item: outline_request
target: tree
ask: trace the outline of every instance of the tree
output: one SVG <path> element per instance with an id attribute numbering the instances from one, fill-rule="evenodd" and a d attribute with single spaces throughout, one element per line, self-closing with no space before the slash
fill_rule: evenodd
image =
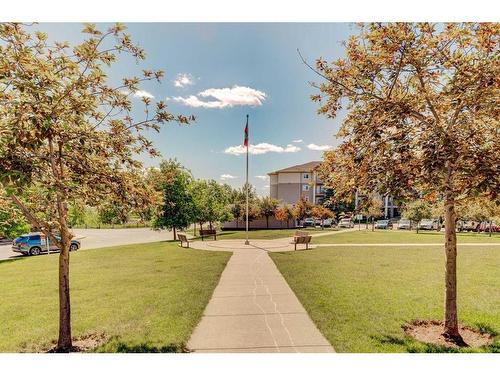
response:
<path id="1" fill-rule="evenodd" d="M 374 231 L 374 219 L 383 215 L 383 207 L 384 207 L 382 199 L 378 196 L 374 194 L 369 194 L 366 198 L 361 204 L 361 213 L 367 217 L 367 224 L 368 222 L 368 218 L 371 218 L 372 226 L 372 231 Z"/>
<path id="2" fill-rule="evenodd" d="M 468 206 L 463 209 L 463 215 L 468 219 L 480 222 L 489 222 L 489 234 L 491 237 L 492 231 L 492 223 L 494 219 L 500 217 L 500 205 L 490 200 L 484 199 L 478 199 L 466 205 Z"/>
<path id="3" fill-rule="evenodd" d="M 169 114 L 163 101 L 153 104 L 151 98 L 139 91 L 141 82 L 160 80 L 163 75 L 162 71 L 143 70 L 142 75 L 123 79 L 119 85 L 109 84 L 106 74 L 120 55 L 128 55 L 138 60 L 145 59 L 144 51 L 133 44 L 123 25 L 117 24 L 102 32 L 89 23 L 83 28 L 84 40 L 71 48 L 67 42 L 48 41 L 48 35 L 41 32 L 30 33 L 24 25 L 4 22 L 0 27 L 0 157 L 0 181 L 10 197 L 33 227 L 38 228 L 61 249 L 59 257 L 59 332 L 57 351 L 70 351 L 72 347 L 69 270 L 69 248 L 71 237 L 68 222 L 68 203 L 78 199 L 91 206 L 96 206 L 103 198 L 112 196 L 121 201 L 126 201 L 142 164 L 134 159 L 134 155 L 145 153 L 155 157 L 158 153 L 141 131 L 149 129 L 159 131 L 161 124 L 175 121 L 184 125 L 195 119 Z M 46 202 L 43 211 L 31 209 L 36 203 L 24 200 L 19 194 L 29 189 L 38 189 Z M 145 108 L 145 118 L 134 120 L 132 96 L 140 96 Z M 51 214 L 50 220 L 46 220 L 47 212 Z"/>
<path id="4" fill-rule="evenodd" d="M 329 218 L 331 219 L 335 217 L 335 215 L 332 211 L 327 208 L 320 205 L 314 205 L 311 209 L 311 215 L 316 219 L 321 220 L 321 228 L 324 229 L 324 220 Z"/>
<path id="5" fill-rule="evenodd" d="M 241 203 L 237 202 L 232 204 L 231 203 L 230 209 L 231 213 L 234 218 L 236 222 L 236 228 L 239 228 L 239 220 L 245 216 L 245 208 Z"/>
<path id="6" fill-rule="evenodd" d="M 163 199 L 161 208 L 153 221 L 153 227 L 156 229 L 164 229 L 173 230 L 173 235 L 175 241 L 177 238 L 177 229 L 186 228 L 192 223 L 194 210 L 194 201 L 189 187 L 192 182 L 192 178 L 191 173 L 184 168 L 181 164 L 174 159 L 165 160 L 160 163 L 160 171 L 164 178 L 164 183 L 162 187 Z"/>
<path id="7" fill-rule="evenodd" d="M 406 218 L 412 222 L 416 223 L 416 228 L 418 234 L 419 231 L 419 224 L 422 219 L 427 218 L 432 218 L 433 209 L 432 205 L 427 201 L 423 199 L 419 199 L 410 202 L 404 205 L 402 212 L 402 216 Z"/>
<path id="8" fill-rule="evenodd" d="M 232 190 L 230 186 L 226 184 L 220 184 L 213 180 L 196 180 L 191 183 L 190 191 L 194 199 L 194 216 L 193 220 L 200 223 L 201 229 L 204 222 L 208 222 L 211 229 L 214 223 L 226 221 L 232 219 L 232 208 L 230 205 Z"/>
<path id="9" fill-rule="evenodd" d="M 295 218 L 293 209 L 288 205 L 286 205 L 286 204 L 282 206 L 277 208 L 275 212 L 275 218 L 278 220 L 282 222 L 286 222 L 287 228 L 289 228 L 289 222 Z"/>
<path id="10" fill-rule="evenodd" d="M 260 215 L 265 217 L 266 219 L 266 228 L 269 228 L 269 217 L 273 217 L 274 216 L 279 204 L 278 200 L 275 199 L 271 197 L 264 197 L 259 200 L 259 203 Z"/>
<path id="11" fill-rule="evenodd" d="M 298 220 L 302 220 L 311 215 L 312 204 L 308 201 L 304 199 L 306 198 L 301 197 L 295 204 L 293 208 L 293 211 L 294 215 Z"/>
<path id="12" fill-rule="evenodd" d="M 458 327 L 456 277 L 456 206 L 479 195 L 497 200 L 500 190 L 498 122 L 500 65 L 498 61 L 500 29 L 499 23 L 433 25 L 428 23 L 373 23 L 361 26 L 358 35 L 351 36 L 345 44 L 346 56 L 330 63 L 318 58 L 315 67 L 307 65 L 323 78 L 322 84 L 314 84 L 319 91 L 311 99 L 322 104 L 318 112 L 333 119 L 344 106 L 348 111 L 338 135 L 343 138 L 342 144 L 334 150 L 325 154 L 323 180 L 339 194 L 348 197 L 357 187 L 403 198 L 414 197 L 419 193 L 432 193 L 442 196 L 444 201 L 446 270 L 445 275 L 445 308 L 443 337 L 462 345 Z"/>
<path id="13" fill-rule="evenodd" d="M 246 220 L 246 191 L 247 187 L 246 183 L 239 189 L 232 189 L 228 192 L 228 196 L 230 204 L 230 209 L 233 213 L 233 216 L 238 220 L 236 214 L 239 212 L 243 220 Z M 260 217 L 260 207 L 258 198 L 256 192 L 255 188 L 250 184 L 248 184 L 249 202 L 249 221 L 251 221 L 259 217 Z"/>
<path id="14" fill-rule="evenodd" d="M 325 193 L 323 205 L 324 206 L 334 212 L 337 216 L 341 214 L 345 215 L 345 213 L 351 213 L 355 210 L 355 206 L 353 196 L 349 197 L 349 199 L 345 200 L 339 200 L 335 194 L 335 190 L 329 187 L 325 187 Z"/>

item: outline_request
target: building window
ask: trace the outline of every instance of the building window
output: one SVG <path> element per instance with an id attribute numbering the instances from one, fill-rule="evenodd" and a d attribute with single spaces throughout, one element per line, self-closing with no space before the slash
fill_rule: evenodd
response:
<path id="1" fill-rule="evenodd" d="M 308 173 L 304 173 L 303 176 L 304 179 L 309 179 L 309 174 Z"/>
<path id="2" fill-rule="evenodd" d="M 309 187 L 310 188 L 308 184 L 304 184 L 302 190 L 305 191 L 309 191 Z"/>

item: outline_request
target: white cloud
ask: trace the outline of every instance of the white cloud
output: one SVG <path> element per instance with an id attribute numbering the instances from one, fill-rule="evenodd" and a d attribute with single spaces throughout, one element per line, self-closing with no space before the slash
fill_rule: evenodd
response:
<path id="1" fill-rule="evenodd" d="M 265 175 L 256 175 L 258 176 L 254 176 L 257 178 L 265 181 L 269 179 L 269 176 Z"/>
<path id="2" fill-rule="evenodd" d="M 140 98 L 146 97 L 147 98 L 152 99 L 155 97 L 150 93 L 148 92 L 143 90 L 139 90 L 134 92 L 134 96 Z"/>
<path id="3" fill-rule="evenodd" d="M 150 99 L 153 99 L 154 97 L 152 94 L 144 90 L 138 90 L 133 93 L 133 96 L 137 98 L 141 98 L 146 97 Z M 127 96 L 130 95 L 130 91 L 126 90 L 120 90 L 120 93 Z"/>
<path id="4" fill-rule="evenodd" d="M 267 143 L 261 143 L 249 146 L 249 153 L 253 155 L 265 154 L 270 152 L 281 153 L 292 153 L 297 152 L 301 150 L 300 148 L 294 145 L 289 144 L 285 146 L 285 147 Z M 246 147 L 242 145 L 233 146 L 226 148 L 224 152 L 228 154 L 236 155 L 240 155 L 246 153 Z"/>
<path id="5" fill-rule="evenodd" d="M 312 144 L 308 144 L 307 147 L 308 149 L 316 151 L 325 151 L 330 150 L 334 147 L 330 145 L 318 145 L 311 143 Z"/>
<path id="6" fill-rule="evenodd" d="M 261 106 L 267 95 L 263 92 L 248 87 L 238 86 L 234 86 L 231 88 L 211 88 L 198 93 L 197 96 L 193 95 L 186 97 L 177 97 L 171 98 L 175 101 L 191 107 L 214 108 L 222 108 L 238 106 Z M 216 99 L 206 101 L 199 99 L 202 98 L 211 98 Z"/>
<path id="7" fill-rule="evenodd" d="M 262 188 L 266 189 L 270 187 L 270 185 L 264 185 L 264 187 Z"/>
<path id="8" fill-rule="evenodd" d="M 195 84 L 195 80 L 193 76 L 190 74 L 186 73 L 182 73 L 177 75 L 176 79 L 174 81 L 174 86 L 180 88 L 181 88 Z"/>
<path id="9" fill-rule="evenodd" d="M 301 139 L 296 139 L 298 140 L 294 140 L 291 142 L 296 143 L 301 143 L 304 141 Z"/>
<path id="10" fill-rule="evenodd" d="M 238 177 L 228 174 L 222 174 L 220 177 L 220 179 L 224 181 L 225 180 L 230 180 L 235 179 Z"/>

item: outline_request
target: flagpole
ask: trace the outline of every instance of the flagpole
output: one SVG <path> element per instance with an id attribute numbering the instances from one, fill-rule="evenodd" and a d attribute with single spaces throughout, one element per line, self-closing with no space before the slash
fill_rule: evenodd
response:
<path id="1" fill-rule="evenodd" d="M 248 133 L 247 134 L 247 138 L 246 163 L 246 238 L 245 245 L 249 245 L 248 234 L 249 220 L 248 222 L 249 214 L 249 194 L 248 189 L 249 191 L 248 179 L 249 159 L 249 148 L 248 137 Z M 247 131 L 248 131 L 248 120 L 249 116 L 247 113 L 247 123 L 246 121 Z"/>

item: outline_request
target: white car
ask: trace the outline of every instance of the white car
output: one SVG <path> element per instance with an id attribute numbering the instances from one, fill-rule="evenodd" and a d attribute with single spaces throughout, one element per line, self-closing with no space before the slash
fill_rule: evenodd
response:
<path id="1" fill-rule="evenodd" d="M 438 228 L 438 221 L 435 219 L 422 219 L 418 225 L 418 229 L 425 230 L 437 230 Z"/>
<path id="2" fill-rule="evenodd" d="M 339 228 L 352 228 L 354 227 L 354 223 L 350 220 L 352 219 L 341 219 L 338 225 Z"/>
<path id="3" fill-rule="evenodd" d="M 324 219 L 322 225 L 324 227 L 331 227 L 335 224 L 334 223 L 333 219 L 327 218 L 329 219 Z"/>

